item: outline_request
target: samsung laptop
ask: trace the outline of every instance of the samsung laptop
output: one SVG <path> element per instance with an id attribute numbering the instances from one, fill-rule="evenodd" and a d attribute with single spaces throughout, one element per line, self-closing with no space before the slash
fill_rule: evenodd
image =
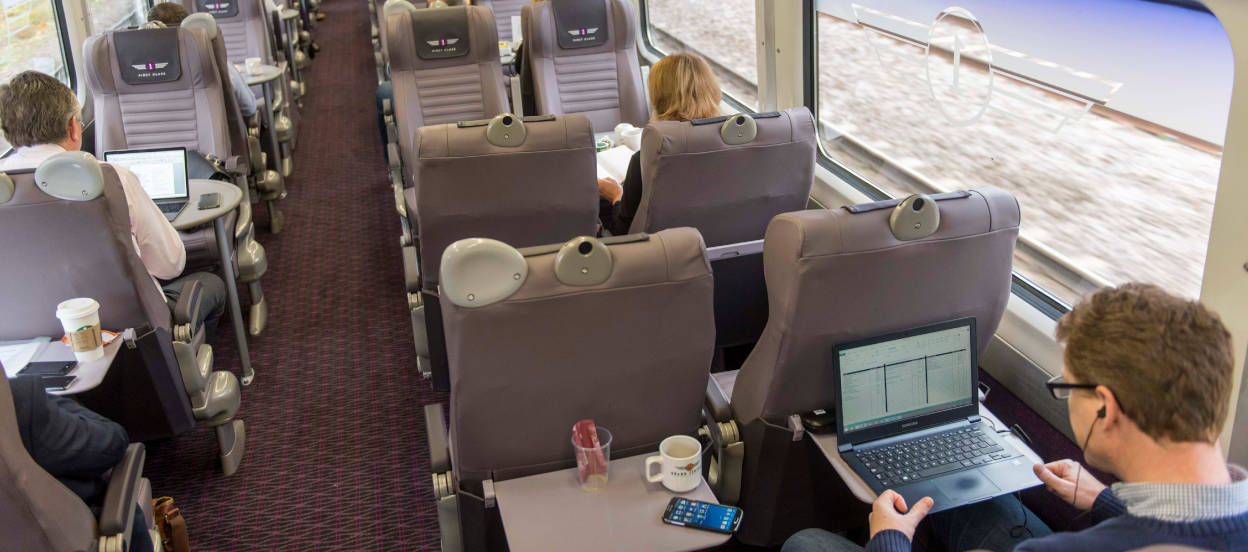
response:
<path id="1" fill-rule="evenodd" d="M 185 148 L 165 148 L 161 149 L 129 150 L 105 152 L 104 161 L 114 165 L 124 167 L 136 175 L 142 187 L 169 221 L 174 220 L 187 204 L 189 199 L 187 167 L 187 153 Z"/>
<path id="2" fill-rule="evenodd" d="M 999 435 L 990 423 L 979 418 L 977 349 L 975 318 L 964 318 L 835 346 L 834 356 L 838 450 L 844 460 L 878 493 L 890 488 L 902 495 L 910 506 L 926 495 L 934 499 L 933 513 L 985 500 L 1040 485 L 1032 470 L 1033 461 Z"/>

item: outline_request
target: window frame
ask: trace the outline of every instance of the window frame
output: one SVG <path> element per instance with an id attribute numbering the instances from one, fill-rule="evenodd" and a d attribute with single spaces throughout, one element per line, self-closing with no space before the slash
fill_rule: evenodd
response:
<path id="1" fill-rule="evenodd" d="M 648 4 L 650 0 L 637 0 L 639 12 L 639 21 L 638 30 L 643 57 L 652 63 L 669 54 L 655 46 L 650 35 L 651 28 Z M 739 99 L 721 88 L 722 101 L 742 113 L 758 113 L 758 108 L 748 106 Z M 755 82 L 756 94 L 761 85 Z M 759 98 L 760 105 L 763 98 Z M 803 0 L 804 3 L 812 0 Z"/>

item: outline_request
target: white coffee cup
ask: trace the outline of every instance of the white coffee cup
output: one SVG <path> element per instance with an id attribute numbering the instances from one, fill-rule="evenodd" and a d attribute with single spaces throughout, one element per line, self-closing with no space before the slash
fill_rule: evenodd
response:
<path id="1" fill-rule="evenodd" d="M 623 144 L 623 139 L 624 133 L 627 129 L 636 128 L 629 123 L 624 122 L 616 125 L 613 130 L 612 137 L 615 144 L 619 145 Z"/>
<path id="2" fill-rule="evenodd" d="M 684 435 L 675 435 L 664 439 L 659 446 L 659 455 L 648 457 L 645 463 L 646 480 L 653 483 L 661 482 L 668 490 L 678 493 L 688 492 L 698 487 L 702 481 L 701 460 L 702 451 L 701 444 L 697 439 Z M 657 474 L 652 472 L 651 466 L 658 463 L 661 468 Z"/>
<path id="3" fill-rule="evenodd" d="M 630 127 L 621 133 L 621 140 L 618 142 L 635 152 L 640 150 L 641 140 L 643 129 L 634 127 Z"/>
<path id="4" fill-rule="evenodd" d="M 248 74 L 254 76 L 261 72 L 262 65 L 261 58 L 257 57 L 245 58 L 245 67 Z"/>
<path id="5" fill-rule="evenodd" d="M 57 306 L 56 316 L 61 322 L 75 356 L 79 362 L 88 362 L 104 357 L 99 315 L 99 303 L 90 298 L 74 298 L 62 302 Z"/>

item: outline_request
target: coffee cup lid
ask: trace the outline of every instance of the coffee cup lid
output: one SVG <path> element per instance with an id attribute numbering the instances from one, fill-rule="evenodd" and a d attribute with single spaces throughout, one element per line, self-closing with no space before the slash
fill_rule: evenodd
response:
<path id="1" fill-rule="evenodd" d="M 56 312 L 58 319 L 76 318 L 88 316 L 98 311 L 99 307 L 98 302 L 90 298 L 74 298 L 62 302 L 58 304 Z"/>

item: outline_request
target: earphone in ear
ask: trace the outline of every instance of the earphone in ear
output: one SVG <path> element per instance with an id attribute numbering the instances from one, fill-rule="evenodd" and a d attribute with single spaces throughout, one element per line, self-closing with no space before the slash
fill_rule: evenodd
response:
<path id="1" fill-rule="evenodd" d="M 1104 418 L 1106 415 L 1106 408 L 1107 407 L 1103 406 L 1097 411 L 1097 418 Z"/>

